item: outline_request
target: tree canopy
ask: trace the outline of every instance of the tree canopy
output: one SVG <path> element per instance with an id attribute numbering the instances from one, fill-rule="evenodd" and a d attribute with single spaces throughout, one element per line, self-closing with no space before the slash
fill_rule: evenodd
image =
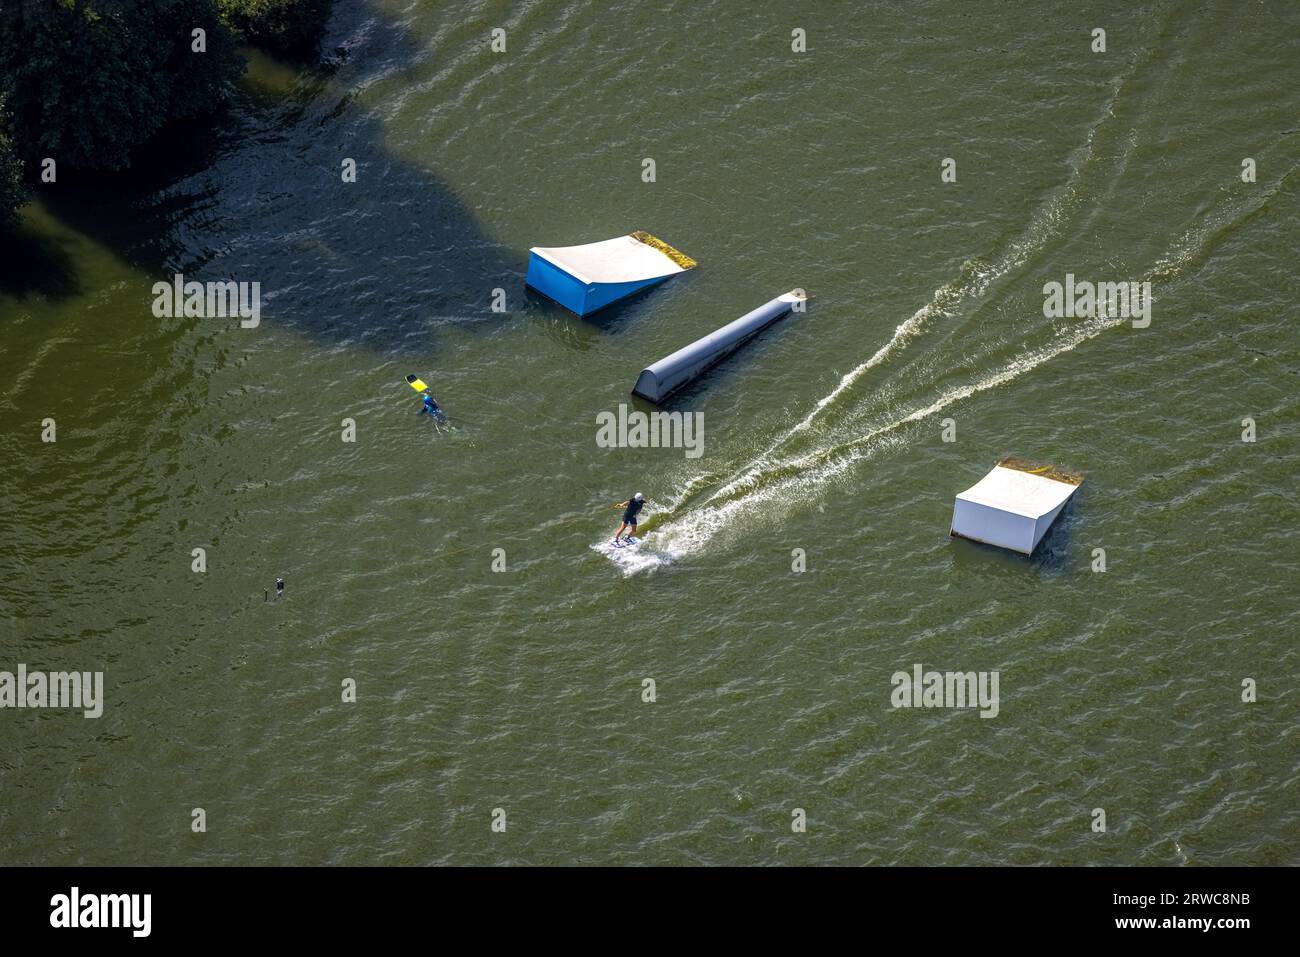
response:
<path id="1" fill-rule="evenodd" d="M 13 140 L 25 160 L 48 156 L 69 167 L 115 169 L 128 165 L 131 149 L 145 142 L 168 121 L 210 110 L 226 96 L 241 67 L 233 37 L 220 21 L 214 0 L 11 0 L 0 18 L 0 81 L 7 87 Z"/>
<path id="2" fill-rule="evenodd" d="M 228 96 L 243 66 L 237 47 L 241 39 L 283 53 L 302 55 L 316 50 L 332 0 L 5 0 L 0 7 L 0 103 L 8 108 L 0 110 L 0 220 L 6 220 L 27 195 L 21 179 L 24 164 L 30 175 L 44 157 L 54 157 L 60 168 L 116 170 L 129 165 L 132 151 L 149 141 L 170 121 L 209 113 Z"/>

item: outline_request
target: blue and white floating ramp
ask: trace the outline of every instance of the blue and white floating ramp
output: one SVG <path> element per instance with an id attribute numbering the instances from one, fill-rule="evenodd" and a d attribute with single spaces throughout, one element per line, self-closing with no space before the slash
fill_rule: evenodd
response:
<path id="1" fill-rule="evenodd" d="M 526 281 L 528 285 L 582 317 L 697 266 L 696 261 L 642 230 L 627 235 L 604 241 L 569 247 L 532 247 Z"/>

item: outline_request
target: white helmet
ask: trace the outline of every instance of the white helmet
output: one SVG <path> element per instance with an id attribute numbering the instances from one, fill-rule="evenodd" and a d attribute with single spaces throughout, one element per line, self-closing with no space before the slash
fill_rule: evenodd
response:
<path id="1" fill-rule="evenodd" d="M 641 492 L 637 492 L 633 498 L 637 501 L 643 501 L 643 495 Z"/>

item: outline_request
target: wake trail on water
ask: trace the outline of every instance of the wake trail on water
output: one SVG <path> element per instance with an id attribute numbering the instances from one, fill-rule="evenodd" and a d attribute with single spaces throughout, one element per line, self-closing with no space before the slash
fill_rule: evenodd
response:
<path id="1" fill-rule="evenodd" d="M 847 474 L 854 466 L 887 450 L 904 447 L 909 442 L 905 427 L 922 421 L 959 402 L 1008 383 L 1105 332 L 1132 320 L 1124 317 L 1098 317 L 1068 328 L 1051 342 L 1012 357 L 999 368 L 968 383 L 946 389 L 937 398 L 889 420 L 860 435 L 839 439 L 800 456 L 773 459 L 759 472 L 751 468 L 711 494 L 703 504 L 669 520 L 647 537 L 652 544 L 623 573 L 632 574 L 697 553 L 721 534 L 737 528 L 741 518 L 761 505 L 765 522 L 781 517 L 813 499 L 831 482 Z M 1229 205 L 1191 228 L 1153 265 L 1143 281 L 1169 282 L 1190 274 L 1240 223 L 1256 215 L 1292 173 L 1287 170 L 1273 187 L 1254 197 Z"/>
<path id="2" fill-rule="evenodd" d="M 1131 320 L 1123 317 L 1100 317 L 1061 328 L 1040 323 L 1025 334 L 1052 335 L 1051 341 L 1026 349 L 964 383 L 947 387 L 928 400 L 913 400 L 913 407 L 899 415 L 876 403 L 877 423 L 862 433 L 847 427 L 813 429 L 851 415 L 872 414 L 877 395 L 855 399 L 855 387 L 874 369 L 883 366 L 944 319 L 960 321 L 964 313 L 982 307 L 984 298 L 998 281 L 1023 275 L 1038 255 L 1069 236 L 1069 222 L 1115 190 L 1107 175 L 1125 170 L 1137 139 L 1116 131 L 1117 148 L 1105 158 L 1098 191 L 1083 204 L 1081 194 L 1102 161 L 1096 143 L 1101 126 L 1114 117 L 1114 104 L 1137 66 L 1136 60 L 1129 71 L 1116 79 L 1100 119 L 1089 129 L 1085 144 L 1076 151 L 1071 178 L 1040 204 L 1021 237 L 995 262 L 967 261 L 957 277 L 936 289 L 928 302 L 900 324 L 882 346 L 848 373 L 797 422 L 731 474 L 705 473 L 689 478 L 654 519 L 637 554 L 620 563 L 625 576 L 649 570 L 697 553 L 716 540 L 742 535 L 744 519 L 760 510 L 768 523 L 805 506 L 860 463 L 883 452 L 906 447 L 911 437 L 909 427 L 955 404 L 1011 382 L 1108 330 Z M 1187 274 L 1242 223 L 1257 214 L 1281 189 L 1294 170 L 1285 170 L 1270 187 L 1222 206 L 1186 231 L 1151 268 L 1145 280 L 1165 283 Z M 807 451 L 789 455 L 790 445 L 800 436 L 819 444 Z"/>
<path id="3" fill-rule="evenodd" d="M 957 276 L 934 291 L 928 302 L 896 327 L 891 337 L 875 353 L 845 374 L 828 394 L 817 401 L 807 415 L 779 436 L 741 468 L 740 475 L 727 483 L 724 492 L 749 484 L 762 475 L 775 454 L 812 429 L 815 422 L 841 409 L 845 398 L 868 373 L 902 352 L 908 344 L 937 323 L 946 319 L 959 320 L 965 305 L 981 301 L 994 284 L 1006 277 L 1019 274 L 1035 256 L 1064 234 L 1063 224 L 1069 213 L 1079 205 L 1081 193 L 1089 172 L 1098 160 L 1097 135 L 1104 125 L 1113 118 L 1115 105 L 1142 60 L 1139 54 L 1115 80 L 1097 118 L 1087 131 L 1084 142 L 1071 159 L 1071 173 L 1063 187 L 1054 187 L 1036 209 L 1021 237 L 1010 245 L 1001 257 L 989 263 L 977 258 L 965 261 Z M 704 472 L 688 480 L 670 500 L 669 511 L 678 510 L 726 476 Z M 1129 141 L 1118 158 L 1122 170 L 1135 144 Z"/>
<path id="4" fill-rule="evenodd" d="M 1129 321 L 1123 317 L 1087 321 L 1058 343 L 1019 355 L 995 372 L 967 385 L 950 389 L 935 400 L 860 435 L 801 456 L 774 462 L 761 476 L 745 477 L 718 490 L 703 504 L 656 532 L 656 547 L 675 559 L 698 551 L 743 512 L 763 505 L 767 520 L 820 492 L 825 485 L 847 472 L 851 467 L 885 449 L 903 446 L 907 439 L 899 431 L 967 398 L 1009 382 L 1116 325 Z"/>

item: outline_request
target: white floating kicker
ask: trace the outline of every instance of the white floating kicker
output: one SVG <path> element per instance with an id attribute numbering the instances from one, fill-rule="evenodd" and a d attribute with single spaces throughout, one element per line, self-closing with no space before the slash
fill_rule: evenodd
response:
<path id="1" fill-rule="evenodd" d="M 1048 466 L 1037 466 L 1020 459 L 1005 459 L 975 485 L 956 496 L 950 534 L 1031 555 L 1083 480 L 1081 475 Z"/>

